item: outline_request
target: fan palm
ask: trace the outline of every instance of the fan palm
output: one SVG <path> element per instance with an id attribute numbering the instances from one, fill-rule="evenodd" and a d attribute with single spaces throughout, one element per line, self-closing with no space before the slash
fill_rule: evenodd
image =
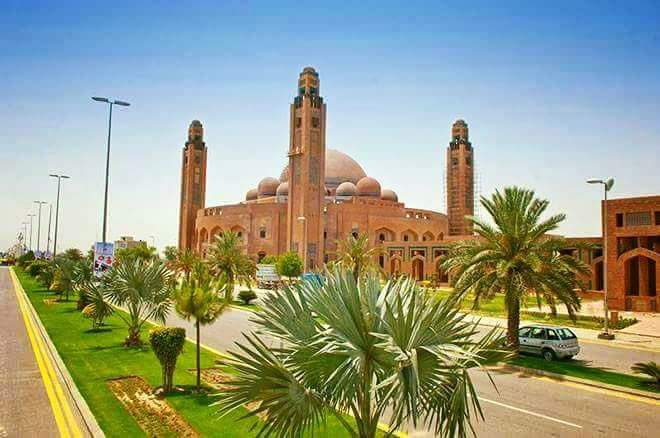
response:
<path id="1" fill-rule="evenodd" d="M 511 187 L 494 193 L 490 200 L 482 196 L 481 203 L 493 220 L 494 226 L 474 217 L 466 217 L 473 223 L 476 234 L 481 238 L 477 241 L 463 241 L 450 248 L 442 262 L 442 268 L 451 275 L 456 294 L 463 295 L 470 292 L 474 297 L 474 308 L 478 308 L 480 301 L 491 299 L 498 293 L 503 293 L 507 312 L 507 338 L 510 345 L 517 349 L 521 306 L 526 305 L 527 299 L 534 298 L 539 308 L 544 301 L 553 307 L 557 301 L 563 303 L 572 319 L 581 305 L 575 289 L 581 286 L 577 276 L 589 272 L 588 265 L 561 251 L 567 249 L 567 242 L 562 238 L 548 235 L 566 218 L 563 214 L 554 215 L 545 220 L 541 219 L 549 204 L 547 200 L 536 199 L 533 191 L 515 187 Z"/>
<path id="2" fill-rule="evenodd" d="M 175 310 L 182 317 L 187 320 L 194 319 L 196 331 L 196 352 L 197 390 L 200 386 L 201 371 L 200 368 L 200 325 L 205 325 L 214 322 L 227 307 L 227 303 L 222 300 L 217 291 L 225 286 L 214 279 L 209 270 L 207 265 L 198 259 L 192 266 L 190 273 L 187 277 L 174 291 Z"/>
<path id="3" fill-rule="evenodd" d="M 126 346 L 136 346 L 141 344 L 140 335 L 141 329 L 148 320 L 152 319 L 159 323 L 164 324 L 166 316 L 171 308 L 170 291 L 170 273 L 159 260 L 146 261 L 136 260 L 129 263 L 125 262 L 116 266 L 106 274 L 103 280 L 103 293 L 105 300 L 125 310 L 126 314 L 120 311 L 116 313 L 126 324 L 128 328 L 128 336 L 125 342 Z"/>
<path id="4" fill-rule="evenodd" d="M 352 437 L 374 437 L 380 420 L 389 412 L 390 431 L 410 422 L 432 428 L 437 435 L 466 436 L 471 427 L 472 414 L 483 416 L 468 369 L 494 363 L 508 356 L 508 352 L 501 349 L 503 341 L 495 330 L 476 341 L 473 337 L 477 326 L 463 320 L 464 316 L 458 313 L 452 297 L 436 302 L 420 291 L 413 279 L 401 278 L 382 287 L 378 276 L 370 272 L 357 282 L 351 270 L 339 269 L 326 272 L 326 282 L 300 282 L 266 298 L 263 310 L 255 316 L 260 331 L 245 336 L 246 343 L 237 343 L 239 350 L 222 363 L 235 369 L 217 404 L 224 415 L 250 401 L 260 404 L 246 416 L 259 415 L 265 417 L 259 434 L 285 436 L 298 436 L 323 422 L 328 415 L 335 415 Z M 261 335 L 281 341 L 280 348 L 268 348 Z M 343 413 L 353 414 L 355 426 L 344 419 Z"/>
<path id="5" fill-rule="evenodd" d="M 210 248 L 210 253 L 208 259 L 208 263 L 212 271 L 215 275 L 222 276 L 226 282 L 225 293 L 225 302 L 230 305 L 233 301 L 233 294 L 236 283 L 244 283 L 249 284 L 255 279 L 256 273 L 256 264 L 246 255 L 241 247 L 241 239 L 237 234 L 231 231 L 224 231 L 216 236 L 214 243 Z"/>
<path id="6" fill-rule="evenodd" d="M 370 248 L 368 238 L 365 234 L 355 237 L 350 233 L 346 238 L 337 242 L 338 245 L 337 256 L 339 263 L 345 267 L 352 270 L 354 278 L 357 280 L 365 271 L 372 270 L 380 270 L 376 261 L 376 257 L 382 252 L 382 248 L 377 246 Z"/>
<path id="7" fill-rule="evenodd" d="M 83 315 L 91 319 L 93 329 L 97 329 L 102 325 L 105 318 L 112 314 L 113 310 L 112 306 L 105 300 L 104 294 L 102 288 L 93 279 L 79 285 L 80 291 L 84 294 L 86 303 L 87 303 L 83 309 Z"/>

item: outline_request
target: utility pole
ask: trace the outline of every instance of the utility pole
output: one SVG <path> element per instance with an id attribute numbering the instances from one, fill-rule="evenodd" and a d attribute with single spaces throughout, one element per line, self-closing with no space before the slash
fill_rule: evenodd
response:
<path id="1" fill-rule="evenodd" d="M 30 229 L 29 246 L 29 250 L 32 251 L 33 249 L 32 243 L 33 227 L 33 217 L 37 215 L 34 214 L 30 214 L 26 215 L 30 218 Z"/>
<path id="2" fill-rule="evenodd" d="M 52 174 L 48 175 L 51 177 L 57 178 L 57 194 L 56 207 L 55 224 L 54 237 L 53 256 L 57 254 L 58 229 L 59 207 L 60 199 L 60 195 L 61 179 L 69 179 L 70 177 L 66 175 L 58 174 Z"/>
<path id="3" fill-rule="evenodd" d="M 40 252 L 40 234 L 41 214 L 41 209 L 42 205 L 47 203 L 44 201 L 34 201 L 34 203 L 38 204 L 38 224 L 37 245 L 37 252 Z"/>

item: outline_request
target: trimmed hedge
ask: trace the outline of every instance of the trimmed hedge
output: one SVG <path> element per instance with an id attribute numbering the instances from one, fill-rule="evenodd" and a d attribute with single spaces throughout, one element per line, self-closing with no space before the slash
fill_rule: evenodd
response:
<path id="1" fill-rule="evenodd" d="M 149 331 L 149 340 L 153 350 L 161 365 L 163 380 L 163 391 L 166 393 L 171 392 L 173 388 L 173 375 L 175 370 L 177 358 L 181 354 L 186 338 L 186 333 L 184 328 L 176 327 L 155 327 Z"/>

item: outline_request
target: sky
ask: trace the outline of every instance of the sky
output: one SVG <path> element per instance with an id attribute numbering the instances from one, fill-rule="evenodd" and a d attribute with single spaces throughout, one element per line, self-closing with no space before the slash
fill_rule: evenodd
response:
<path id="1" fill-rule="evenodd" d="M 464 118 L 469 125 L 481 196 L 512 184 L 534 189 L 537 195 L 550 201 L 549 213 L 567 214 L 558 232 L 568 236 L 599 236 L 601 190 L 584 182 L 589 177 L 615 177 L 611 198 L 660 194 L 660 3 L 656 1 L 456 2 L 256 2 L 250 1 L 164 2 L 3 1 L 0 23 L 0 251 L 13 244 L 28 214 L 36 212 L 35 200 L 55 202 L 56 183 L 48 173 L 64 173 L 72 177 L 62 183 L 58 248 L 87 248 L 101 237 L 108 106 L 91 101 L 90 96 L 105 96 L 130 102 L 132 106 L 114 108 L 109 197 L 108 238 L 113 240 L 125 234 L 154 243 L 160 249 L 177 243 L 181 154 L 191 119 L 203 121 L 208 149 L 207 206 L 237 202 L 265 176 L 278 176 L 286 163 L 289 111 L 300 71 L 307 65 L 317 68 L 327 109 L 327 147 L 348 153 L 385 188 L 392 188 L 407 206 L 444 212 L 443 185 L 445 153 L 453 120 Z M 48 207 L 42 209 L 41 248 L 46 246 Z M 35 217 L 32 245 L 36 248 L 37 222 Z"/>

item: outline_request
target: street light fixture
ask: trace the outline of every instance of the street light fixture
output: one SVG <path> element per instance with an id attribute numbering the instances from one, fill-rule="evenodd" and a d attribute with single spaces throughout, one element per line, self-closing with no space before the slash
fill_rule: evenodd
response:
<path id="1" fill-rule="evenodd" d="M 111 131 L 112 113 L 113 105 L 130 106 L 130 103 L 124 101 L 114 100 L 104 97 L 92 97 L 92 100 L 103 103 L 109 104 L 109 117 L 108 130 L 107 147 L 106 162 L 105 185 L 104 203 L 103 220 L 103 226 L 102 239 L 103 243 L 106 243 L 107 219 L 108 186 L 109 178 L 109 167 L 110 151 Z"/>
<path id="2" fill-rule="evenodd" d="M 600 338 L 610 340 L 614 339 L 614 334 L 609 332 L 609 308 L 608 304 L 607 265 L 608 254 L 607 253 L 608 231 L 607 220 L 608 222 L 607 209 L 607 193 L 610 191 L 614 184 L 614 178 L 609 178 L 607 179 L 591 179 L 587 180 L 587 184 L 602 184 L 604 189 L 603 215 L 602 219 L 603 241 L 603 268 L 604 308 L 605 315 L 604 322 L 604 331 L 597 336 Z"/>
<path id="3" fill-rule="evenodd" d="M 38 224 L 37 245 L 37 252 L 40 252 L 40 233 L 41 213 L 41 209 L 42 205 L 48 203 L 44 201 L 39 201 L 37 200 L 33 202 L 38 205 Z"/>
<path id="4" fill-rule="evenodd" d="M 57 254 L 56 250 L 57 250 L 58 226 L 59 211 L 60 189 L 61 183 L 61 179 L 69 179 L 70 177 L 66 175 L 50 174 L 49 176 L 57 179 L 57 191 L 56 206 L 55 227 L 54 234 L 53 257 Z"/>
<path id="5" fill-rule="evenodd" d="M 27 252 L 27 225 L 29 225 L 29 222 L 22 222 L 24 232 L 23 235 L 23 252 Z"/>

